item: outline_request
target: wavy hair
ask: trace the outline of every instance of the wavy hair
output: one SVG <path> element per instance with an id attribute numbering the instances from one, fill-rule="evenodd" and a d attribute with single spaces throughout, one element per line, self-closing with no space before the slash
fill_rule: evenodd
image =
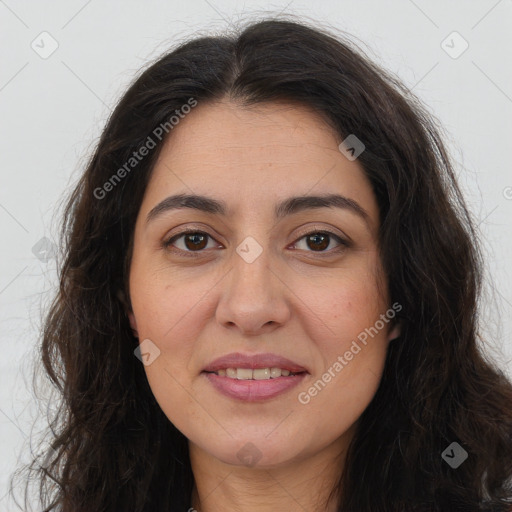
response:
<path id="1" fill-rule="evenodd" d="M 505 512 L 512 508 L 512 383 L 487 359 L 480 347 L 478 305 L 482 282 L 482 261 L 475 224 L 464 203 L 437 121 L 395 76 L 375 65 L 357 45 L 334 33 L 296 20 L 271 18 L 251 23 L 229 34 L 197 37 L 180 44 L 140 72 L 116 106 L 87 165 L 66 206 L 62 231 L 64 258 L 59 270 L 59 289 L 45 320 L 40 350 L 44 370 L 61 397 L 57 412 L 49 417 L 52 447 L 43 465 L 37 456 L 28 469 L 39 483 L 38 496 L 46 512 L 130 512 L 186 511 L 193 484 L 187 441 L 162 412 L 151 391 L 143 367 L 133 353 L 138 345 L 125 312 L 129 304 L 127 283 L 136 217 L 152 170 L 165 138 L 117 182 L 105 185 L 168 119 L 193 97 L 199 104 L 228 98 L 242 107 L 281 100 L 311 106 L 343 138 L 355 133 L 367 146 L 358 159 L 371 183 L 380 209 L 379 251 L 389 283 L 390 299 L 401 304 L 401 336 L 390 344 L 379 389 L 361 417 L 336 487 L 332 491 L 342 512 L 424 511 Z M 455 470 L 440 455 L 454 441 L 468 453 L 468 460 Z"/>

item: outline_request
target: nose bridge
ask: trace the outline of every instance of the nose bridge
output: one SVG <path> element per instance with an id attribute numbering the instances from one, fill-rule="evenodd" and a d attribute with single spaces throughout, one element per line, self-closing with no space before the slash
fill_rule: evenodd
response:
<path id="1" fill-rule="evenodd" d="M 271 271 L 271 256 L 269 247 L 266 241 L 259 242 L 253 236 L 247 236 L 243 240 L 236 248 L 232 261 L 233 269 L 232 274 L 231 291 L 236 293 L 238 300 L 248 300 L 249 303 L 255 303 L 255 301 L 264 299 L 267 301 L 271 299 L 273 286 L 271 282 L 274 275 Z"/>
<path id="2" fill-rule="evenodd" d="M 232 267 L 229 279 L 228 286 L 223 289 L 217 311 L 217 319 L 224 324 L 236 324 L 242 331 L 256 333 L 264 326 L 271 324 L 277 325 L 285 322 L 289 314 L 285 298 L 283 294 L 283 285 L 277 277 L 277 271 L 272 268 L 273 260 L 271 252 L 266 241 L 258 242 L 255 237 L 248 236 L 238 245 L 232 255 Z"/>

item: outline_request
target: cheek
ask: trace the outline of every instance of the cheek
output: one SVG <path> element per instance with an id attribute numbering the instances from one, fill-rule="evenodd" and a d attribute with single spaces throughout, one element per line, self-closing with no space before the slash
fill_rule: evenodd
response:
<path id="1" fill-rule="evenodd" d="M 132 265 L 130 276 L 130 288 L 132 305 L 138 329 L 142 336 L 153 338 L 164 345 L 177 343 L 176 331 L 183 330 L 183 325 L 187 324 L 187 330 L 196 323 L 189 321 L 194 315 L 204 298 L 215 284 L 215 276 L 201 276 L 196 279 L 187 272 L 173 272 L 166 266 L 150 269 L 151 259 L 147 258 L 149 265 L 142 265 L 136 260 Z"/>
<path id="2" fill-rule="evenodd" d="M 387 297 L 382 296 L 382 287 L 377 285 L 378 276 L 373 269 L 377 267 L 370 255 L 367 262 L 359 268 L 351 269 L 331 277 L 327 280 L 317 281 L 317 286 L 311 286 L 311 282 L 303 283 L 301 289 L 296 291 L 310 312 L 308 316 L 311 318 L 309 335 L 320 345 L 322 353 L 332 356 L 333 351 L 343 350 L 345 345 L 375 323 L 379 316 L 387 310 Z"/>
<path id="3" fill-rule="evenodd" d="M 145 366 L 146 375 L 153 393 L 162 410 L 169 414 L 169 419 L 179 428 L 197 413 L 197 403 L 190 396 L 191 379 L 198 371 L 196 357 L 198 350 L 197 340 L 200 339 L 207 318 L 213 314 L 211 305 L 208 301 L 209 294 L 219 278 L 215 275 L 192 279 L 184 273 L 170 272 L 168 267 L 149 269 L 149 265 L 141 265 L 135 260 L 131 267 L 130 286 L 133 312 L 136 320 L 140 341 L 148 339 L 158 347 L 159 354 L 152 364 Z"/>
<path id="4" fill-rule="evenodd" d="M 378 287 L 375 272 L 346 274 L 343 279 L 332 283 L 326 294 L 310 293 L 309 307 L 319 314 L 322 327 L 311 330 L 309 334 L 318 348 L 322 361 L 318 371 L 299 392 L 298 402 L 308 409 L 311 415 L 321 414 L 325 419 L 327 424 L 338 429 L 348 428 L 362 413 L 373 397 L 378 387 L 384 366 L 388 344 L 387 335 L 392 317 L 385 316 L 388 306 Z"/>
<path id="5" fill-rule="evenodd" d="M 198 349 L 194 342 L 199 336 L 201 328 L 198 322 L 192 321 L 200 297 L 186 292 L 173 284 L 172 290 L 166 286 L 163 279 L 154 281 L 146 280 L 143 287 L 139 288 L 140 294 L 133 307 L 137 322 L 140 340 L 149 339 L 158 347 L 159 355 L 151 364 L 144 367 L 145 372 L 152 392 L 161 409 L 178 429 L 186 431 L 190 422 L 194 422 L 198 414 L 197 403 L 191 396 L 190 381 L 193 369 L 194 351 Z"/>
<path id="6" fill-rule="evenodd" d="M 322 353 L 323 365 L 298 391 L 297 400 L 308 418 L 322 417 L 322 435 L 328 439 L 346 432 L 358 419 L 372 400 L 379 386 L 385 361 L 387 347 L 385 329 L 376 333 L 372 330 L 375 320 L 369 325 L 357 320 L 353 315 L 339 326 L 345 330 L 342 335 L 318 342 Z"/>

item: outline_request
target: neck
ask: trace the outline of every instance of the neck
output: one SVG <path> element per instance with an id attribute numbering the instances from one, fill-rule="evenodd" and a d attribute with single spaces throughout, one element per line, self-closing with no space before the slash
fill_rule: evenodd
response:
<path id="1" fill-rule="evenodd" d="M 193 443 L 189 442 L 190 459 L 195 481 L 191 498 L 191 507 L 198 512 L 227 512 L 231 511 L 258 512 L 275 512 L 275 510 L 306 510 L 310 512 L 337 512 L 339 504 L 339 493 L 332 490 L 337 488 L 345 457 L 347 444 L 344 440 L 340 439 L 331 445 L 309 457 L 298 458 L 279 465 L 263 467 L 251 467 L 227 464 L 207 453 Z"/>

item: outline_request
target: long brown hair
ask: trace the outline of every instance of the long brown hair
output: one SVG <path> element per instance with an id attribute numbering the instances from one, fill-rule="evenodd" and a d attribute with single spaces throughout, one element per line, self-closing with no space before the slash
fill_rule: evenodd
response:
<path id="1" fill-rule="evenodd" d="M 62 235 L 65 258 L 60 270 L 60 285 L 42 332 L 41 356 L 45 371 L 62 397 L 58 411 L 50 417 L 52 450 L 31 462 L 30 471 L 40 483 L 40 498 L 45 510 L 67 512 L 163 512 L 188 510 L 193 481 L 186 439 L 162 412 L 151 391 L 141 362 L 133 355 L 137 344 L 126 315 L 127 280 L 135 220 L 153 167 L 165 137 L 155 137 L 155 130 L 192 98 L 199 103 L 229 97 L 243 106 L 281 100 L 312 106 L 338 133 L 341 140 L 353 133 L 366 144 L 358 160 L 370 180 L 380 208 L 379 246 L 392 301 L 401 304 L 401 336 L 390 344 L 380 388 L 359 421 L 338 486 L 333 491 L 339 502 L 339 512 L 428 511 L 510 511 L 512 500 L 512 386 L 503 373 L 486 361 L 478 345 L 478 301 L 481 285 L 481 260 L 475 228 L 460 192 L 436 122 L 398 79 L 376 66 L 355 45 L 340 37 L 301 22 L 270 19 L 252 23 L 234 35 L 195 38 L 172 50 L 141 73 L 118 103 L 80 180 L 66 206 Z M 469 456 L 456 470 L 443 459 L 442 453 L 455 441 Z M 117 180 L 112 178 L 153 135 L 155 147 Z M 172 137 L 172 127 L 167 126 L 166 137 Z"/>

